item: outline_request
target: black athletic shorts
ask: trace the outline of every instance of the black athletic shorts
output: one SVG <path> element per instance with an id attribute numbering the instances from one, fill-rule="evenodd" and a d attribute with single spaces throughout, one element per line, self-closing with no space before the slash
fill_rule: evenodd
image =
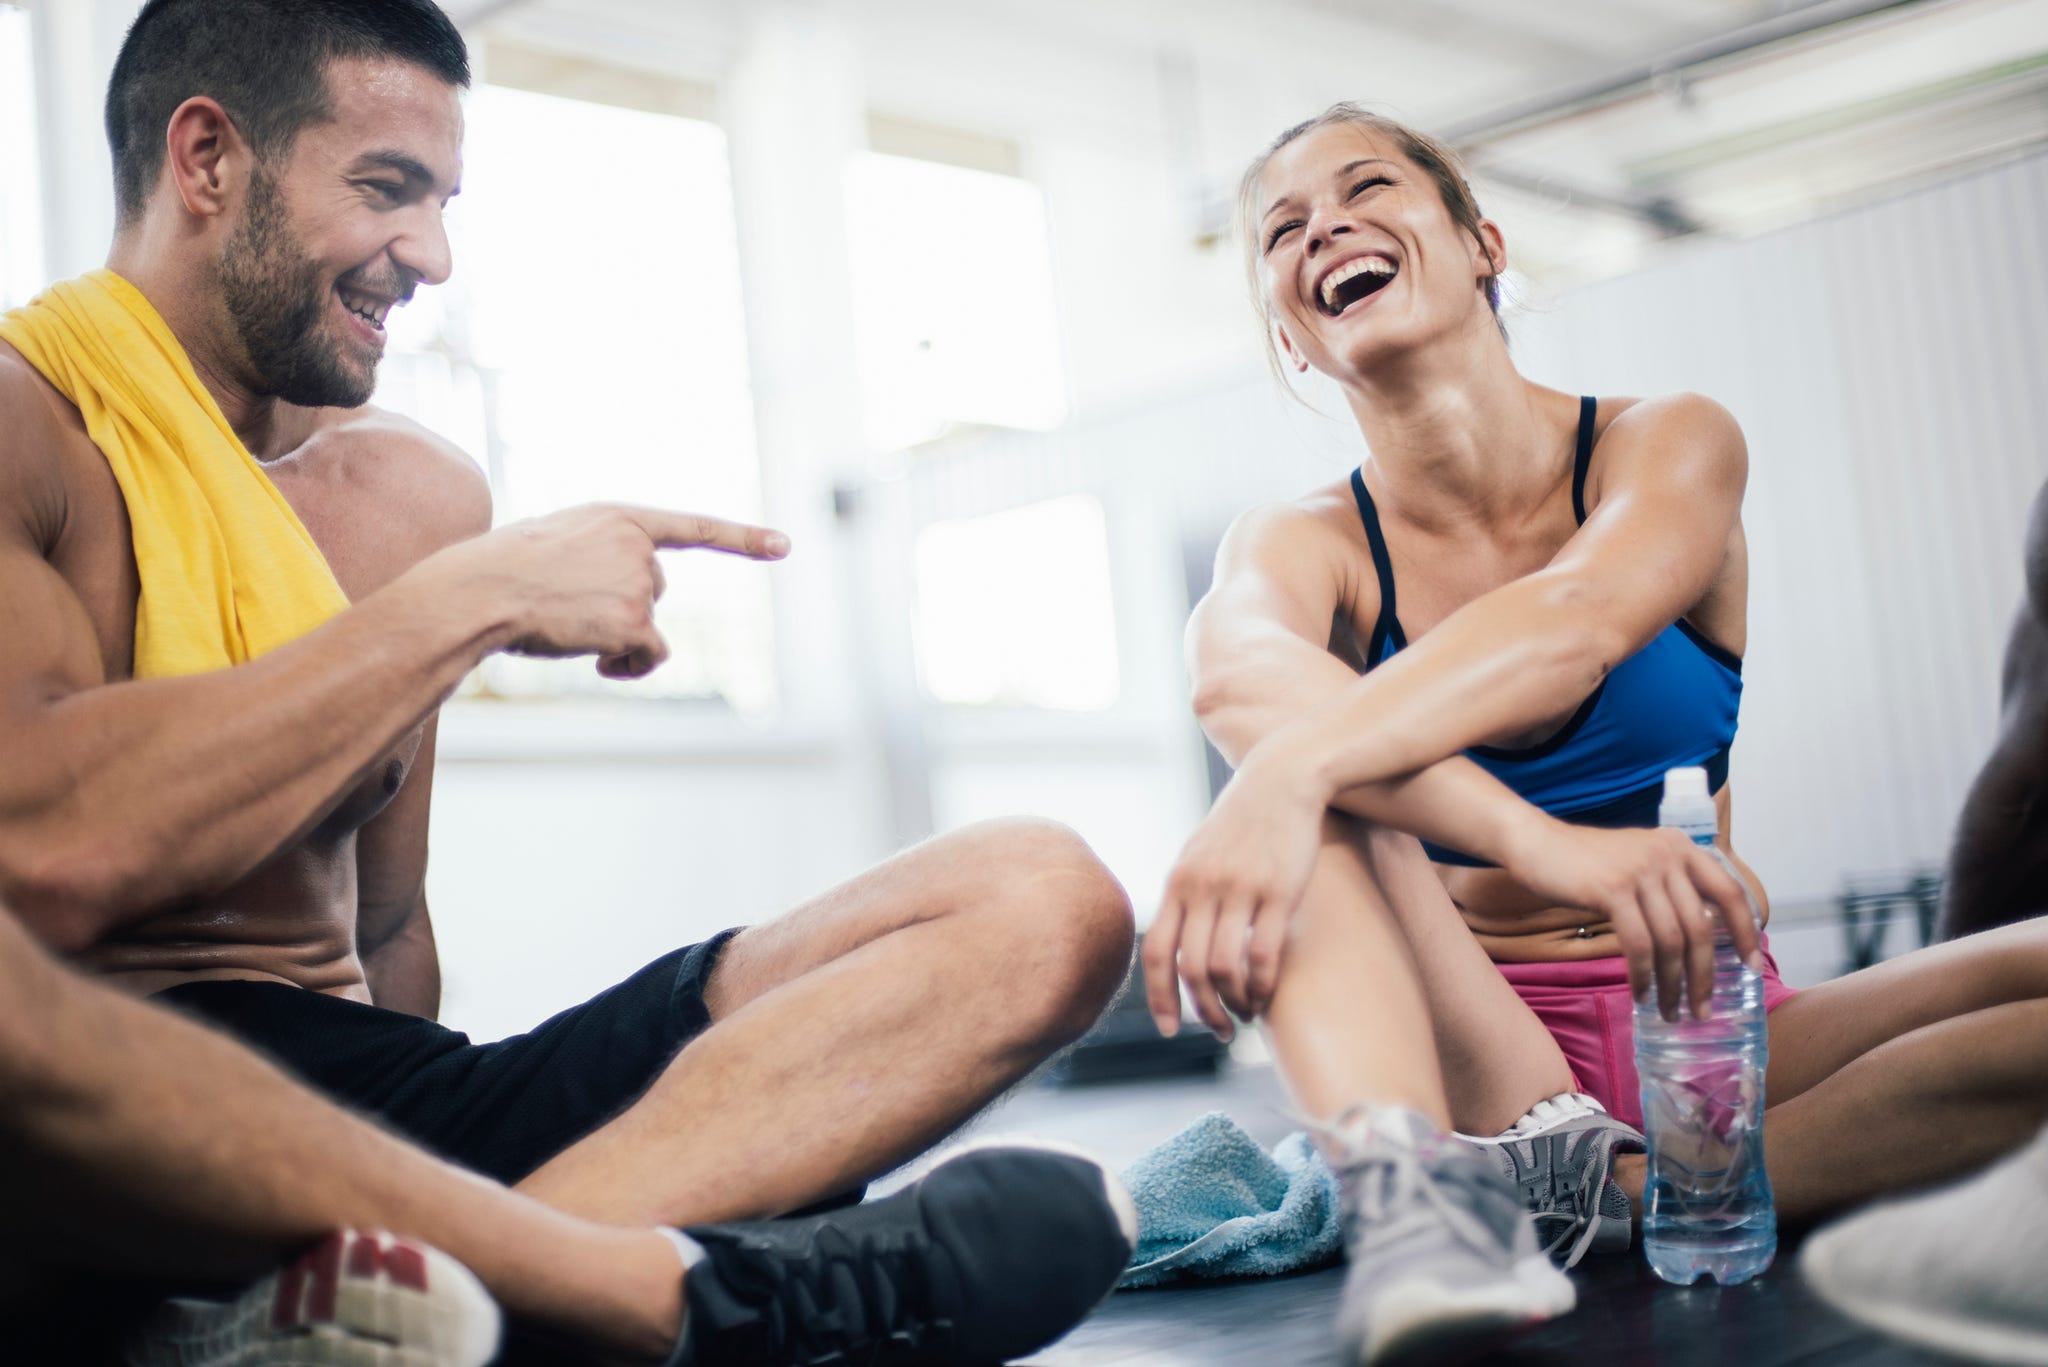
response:
<path id="1" fill-rule="evenodd" d="M 278 983 L 204 980 L 166 989 L 154 998 L 212 1025 L 267 1055 L 324 1094 L 457 1164 L 509 1184 L 516 1182 L 633 1103 L 686 1042 L 710 1024 L 703 994 L 720 955 L 735 929 L 671 953 L 581 1005 L 565 1010 L 526 1034 L 476 1046 L 465 1034 L 414 1016 Z"/>

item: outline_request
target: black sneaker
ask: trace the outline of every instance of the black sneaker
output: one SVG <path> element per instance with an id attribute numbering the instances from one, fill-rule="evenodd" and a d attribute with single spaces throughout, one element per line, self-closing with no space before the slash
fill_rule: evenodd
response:
<path id="1" fill-rule="evenodd" d="M 1034 1351 L 1070 1329 L 1112 1290 L 1136 1245 L 1136 1212 L 1120 1180 L 1099 1162 L 1075 1151 L 1036 1145 L 1004 1144 L 967 1148 L 889 1198 L 820 1216 L 692 1227 L 683 1231 L 707 1253 L 687 1274 L 688 1343 L 679 1360 L 701 1367 L 747 1364 L 873 1364 L 878 1367 L 999 1362 Z"/>

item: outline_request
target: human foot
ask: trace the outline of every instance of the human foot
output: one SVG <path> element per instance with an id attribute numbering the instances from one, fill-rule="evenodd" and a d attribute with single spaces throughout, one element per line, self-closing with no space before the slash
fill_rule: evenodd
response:
<path id="1" fill-rule="evenodd" d="M 480 1367 L 497 1352 L 500 1328 L 499 1310 L 480 1282 L 460 1262 L 422 1244 L 385 1234 L 347 1231 L 335 1235 L 228 1301 L 184 1298 L 165 1301 L 129 1343 L 123 1357 L 133 1367 Z"/>
<path id="2" fill-rule="evenodd" d="M 859 1362 L 891 1367 L 1002 1361 L 1033 1351 L 1067 1331 L 1109 1293 L 1127 1264 L 1136 1239 L 1136 1213 L 1120 1181 L 1104 1165 L 1080 1153 L 1037 1145 L 972 1146 L 942 1163 L 908 1188 L 881 1200 L 814 1217 L 690 1227 L 683 1231 L 706 1255 L 687 1274 L 687 1361 L 696 1367 L 785 1362 Z"/>
<path id="3" fill-rule="evenodd" d="M 1615 1173 L 1616 1158 L 1645 1150 L 1643 1134 L 1609 1115 L 1596 1099 L 1582 1093 L 1567 1093 L 1540 1101 L 1508 1131 L 1494 1137 L 1457 1136 L 1492 1159 L 1520 1192 L 1546 1253 L 1572 1268 L 1589 1252 L 1623 1253 L 1630 1247 L 1633 1203 Z"/>
<path id="4" fill-rule="evenodd" d="M 2042 1295 L 2041 1276 L 2048 1263 L 2048 1128 L 2026 1147 L 1968 1180 L 1871 1206 L 1833 1223 L 1809 1239 L 1800 1257 L 1800 1271 L 1826 1301 L 1842 1312 L 1888 1332 L 1943 1351 L 2004 1363 L 2048 1364 L 2048 1299 Z"/>
<path id="5" fill-rule="evenodd" d="M 1547 1320 L 1570 1310 L 1576 1302 L 1572 1284 L 1546 1259 L 1518 1193 L 1491 1159 L 1444 1133 L 1416 1112 L 1390 1108 L 1356 1108 L 1325 1132 L 1342 1197 L 1349 1268 L 1338 1315 L 1338 1334 L 1351 1362 L 1365 1364 L 1413 1354 L 1430 1354 Z"/>

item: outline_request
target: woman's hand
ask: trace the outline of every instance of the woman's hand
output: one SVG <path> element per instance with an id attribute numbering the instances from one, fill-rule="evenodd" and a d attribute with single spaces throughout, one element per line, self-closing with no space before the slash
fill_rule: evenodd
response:
<path id="1" fill-rule="evenodd" d="M 1163 1036 L 1176 1034 L 1182 1016 L 1176 975 L 1187 983 L 1197 1016 L 1226 1041 L 1235 1033 L 1228 1010 L 1248 1019 L 1265 1010 L 1276 985 L 1288 924 L 1306 892 L 1321 844 L 1328 794 L 1308 767 L 1280 753 L 1258 750 L 1248 757 L 1184 847 L 1168 877 L 1163 902 L 1146 937 L 1143 956 L 1149 1007 Z"/>
<path id="2" fill-rule="evenodd" d="M 1713 987 L 1715 934 L 1724 924 L 1740 957 L 1761 971 L 1760 941 L 1747 889 L 1714 855 L 1673 829 L 1602 829 L 1573 826 L 1545 817 L 1516 846 L 1506 867 L 1522 884 L 1557 905 L 1581 908 L 1608 919 L 1627 958 L 1632 991 L 1638 1002 L 1646 999 L 1653 984 L 1663 1018 L 1676 1021 L 1681 1001 L 1689 1001 L 1696 1018 L 1704 1019 Z"/>

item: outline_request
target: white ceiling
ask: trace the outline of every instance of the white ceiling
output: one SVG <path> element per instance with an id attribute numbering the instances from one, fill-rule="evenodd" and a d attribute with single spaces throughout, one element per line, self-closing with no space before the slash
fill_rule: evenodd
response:
<path id="1" fill-rule="evenodd" d="M 1337 99 L 1365 99 L 1437 132 L 1462 133 L 1487 209 L 1508 224 L 1524 269 L 1550 285 L 1629 268 L 1673 234 L 1754 232 L 2048 143 L 2048 0 L 1809 0 L 1808 4 L 1741 0 L 1000 0 L 807 0 L 852 28 L 870 106 L 880 113 L 1032 144 L 1041 138 L 1121 143 L 1168 160 L 1187 189 L 1191 231 L 1214 231 L 1237 170 L 1275 131 Z M 471 0 L 449 6 L 473 33 L 715 85 L 736 57 L 751 0 Z M 1747 37 L 1814 29 L 1715 57 Z"/>

